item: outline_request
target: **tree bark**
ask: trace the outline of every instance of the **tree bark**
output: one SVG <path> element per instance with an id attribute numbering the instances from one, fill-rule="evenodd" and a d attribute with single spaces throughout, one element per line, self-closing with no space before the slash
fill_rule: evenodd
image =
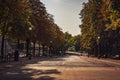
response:
<path id="1" fill-rule="evenodd" d="M 5 35 L 3 33 L 1 43 L 1 60 L 3 63 L 4 55 L 4 41 Z"/>
<path id="2" fill-rule="evenodd" d="M 18 39 L 17 42 L 17 48 L 19 51 L 20 47 L 20 39 Z"/>
<path id="3" fill-rule="evenodd" d="M 3 63 L 4 57 L 4 49 L 5 39 L 4 41 L 5 37 L 6 32 L 7 34 L 7 28 L 8 30 L 7 25 L 7 20 L 4 24 L 3 28 L 2 29 L 2 33 L 1 46 L 1 60 Z"/>
<path id="4" fill-rule="evenodd" d="M 26 57 L 28 57 L 29 53 L 29 39 L 27 39 L 26 42 Z"/>
<path id="5" fill-rule="evenodd" d="M 45 45 L 42 45 L 42 55 L 45 56 Z"/>
<path id="6" fill-rule="evenodd" d="M 39 42 L 39 52 L 38 53 L 40 57 L 40 53 L 41 47 Z"/>
<path id="7" fill-rule="evenodd" d="M 34 40 L 33 45 L 34 48 L 33 49 L 33 55 L 35 58 L 35 46 L 36 42 Z"/>

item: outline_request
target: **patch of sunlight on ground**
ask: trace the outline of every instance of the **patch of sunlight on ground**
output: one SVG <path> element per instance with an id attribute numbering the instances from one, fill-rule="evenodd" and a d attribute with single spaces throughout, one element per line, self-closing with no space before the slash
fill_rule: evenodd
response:
<path id="1" fill-rule="evenodd" d="M 10 75 L 16 75 L 20 73 L 15 72 L 8 72 L 5 74 Z"/>

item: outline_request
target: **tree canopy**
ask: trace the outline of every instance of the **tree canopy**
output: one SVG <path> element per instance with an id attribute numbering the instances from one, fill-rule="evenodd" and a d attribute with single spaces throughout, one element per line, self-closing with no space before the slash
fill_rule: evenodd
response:
<path id="1" fill-rule="evenodd" d="M 120 28 L 120 9 L 119 5 L 120 1 L 108 0 L 88 0 L 88 2 L 87 3 L 83 3 L 83 9 L 81 10 L 80 15 L 82 20 L 82 24 L 80 26 L 82 34 L 81 37 L 81 47 L 82 49 L 86 49 L 88 52 L 97 56 L 99 55 L 101 56 L 106 55 L 119 54 L 120 42 L 119 43 L 120 39 L 119 41 L 120 32 L 119 34 Z M 117 48 L 117 51 L 113 49 L 116 48 Z M 100 48 L 100 50 L 97 49 Z"/>
<path id="2" fill-rule="evenodd" d="M 44 4 L 39 0 L 0 0 L 0 36 L 2 37 L 1 52 L 3 58 L 4 56 L 4 39 L 7 38 L 11 39 L 15 41 L 16 40 L 20 40 L 25 41 L 29 39 L 32 42 L 37 42 L 39 44 L 44 45 L 48 47 L 51 45 L 50 41 L 54 42 L 52 44 L 54 48 L 58 48 L 62 46 L 64 43 L 64 34 L 61 29 L 54 21 L 53 15 L 48 13 Z"/>

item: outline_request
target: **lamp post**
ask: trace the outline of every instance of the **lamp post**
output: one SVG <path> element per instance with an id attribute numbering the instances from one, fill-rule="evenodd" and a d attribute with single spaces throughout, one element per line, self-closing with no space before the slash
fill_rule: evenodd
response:
<path id="1" fill-rule="evenodd" d="M 28 43 L 29 47 L 28 47 L 30 50 L 29 54 L 28 57 L 30 61 L 32 56 L 31 53 L 31 35 L 32 27 L 29 27 L 30 34 L 29 41 L 29 45 Z"/>
<path id="2" fill-rule="evenodd" d="M 50 44 L 52 44 L 52 41 L 50 41 Z"/>
<path id="3" fill-rule="evenodd" d="M 29 28 L 30 32 L 32 29 L 30 26 Z"/>
<path id="4" fill-rule="evenodd" d="M 30 39 L 29 37 L 30 41 L 29 39 L 30 43 L 30 54 L 31 52 L 31 36 L 32 32 L 31 34 L 32 29 L 33 28 L 29 27 L 30 35 Z"/>
<path id="5" fill-rule="evenodd" d="M 50 56 L 52 52 L 52 43 L 54 42 L 50 41 L 49 53 Z"/>
<path id="6" fill-rule="evenodd" d="M 100 36 L 98 36 L 98 58 L 100 58 Z"/>

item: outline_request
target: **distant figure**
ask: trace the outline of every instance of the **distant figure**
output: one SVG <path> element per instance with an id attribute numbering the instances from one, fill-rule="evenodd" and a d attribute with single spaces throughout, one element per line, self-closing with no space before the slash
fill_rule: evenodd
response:
<path id="1" fill-rule="evenodd" d="M 19 54 L 18 50 L 15 50 L 14 55 L 14 61 L 18 61 L 19 59 Z"/>
<path id="2" fill-rule="evenodd" d="M 29 61 L 30 60 L 31 60 L 32 55 L 30 53 L 28 56 Z"/>

